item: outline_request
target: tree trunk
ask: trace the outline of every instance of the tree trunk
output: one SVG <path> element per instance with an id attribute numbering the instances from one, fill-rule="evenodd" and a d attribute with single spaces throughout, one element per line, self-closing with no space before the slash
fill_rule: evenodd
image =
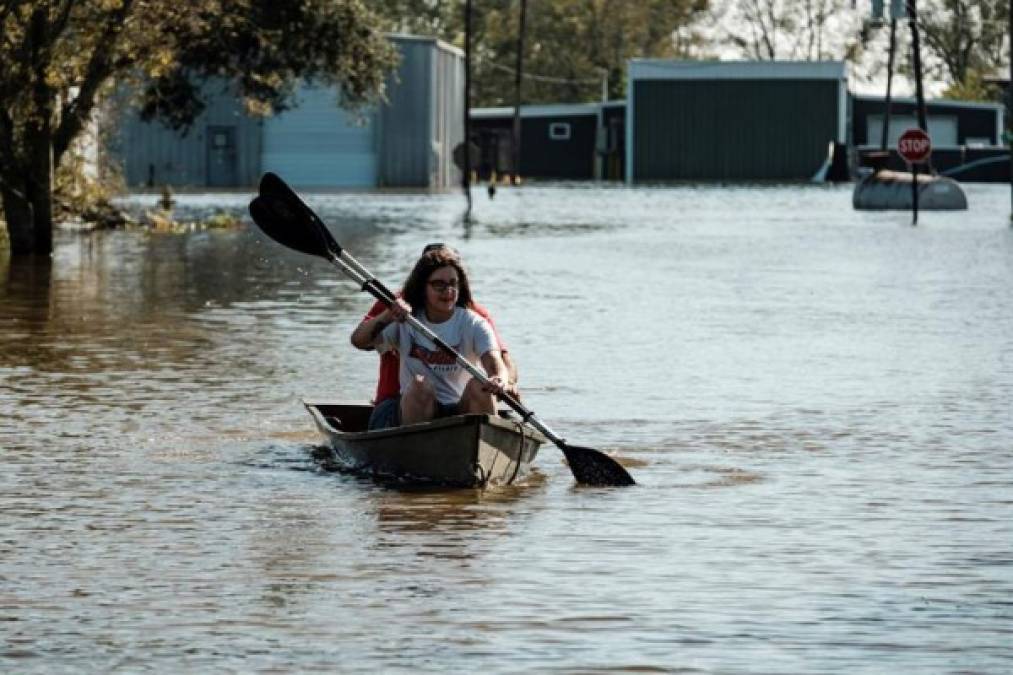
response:
<path id="1" fill-rule="evenodd" d="M 41 137 L 30 139 L 31 155 L 31 164 L 27 186 L 26 195 L 31 204 L 32 228 L 32 252 L 36 254 L 47 255 L 53 251 L 53 223 L 52 180 L 53 174 L 51 144 L 51 137 L 43 130 Z"/>
<path id="2" fill-rule="evenodd" d="M 20 195 L 4 182 L 0 191 L 3 201 L 4 216 L 6 220 L 10 246 L 12 256 L 28 255 L 33 252 L 35 243 L 32 207 L 22 191 Z"/>
<path id="3" fill-rule="evenodd" d="M 56 93 L 47 81 L 47 69 L 48 61 L 44 51 L 49 46 L 49 20 L 47 7 L 38 7 L 33 13 L 30 26 L 31 36 L 31 57 L 33 88 L 32 94 L 34 113 L 26 126 L 25 134 L 29 165 L 28 170 L 27 198 L 31 201 L 33 222 L 33 253 L 46 255 L 52 252 L 52 206 L 53 168 L 52 164 L 53 118 Z"/>
<path id="4" fill-rule="evenodd" d="M 56 102 L 56 91 L 47 81 L 49 37 L 49 6 L 41 2 L 33 11 L 28 27 L 27 48 L 24 53 L 30 78 L 30 88 L 25 92 L 31 102 L 31 112 L 20 134 L 21 153 L 10 152 L 5 154 L 4 179 L 0 188 L 10 240 L 11 254 L 17 256 L 35 254 L 49 256 L 53 247 L 53 120 Z"/>

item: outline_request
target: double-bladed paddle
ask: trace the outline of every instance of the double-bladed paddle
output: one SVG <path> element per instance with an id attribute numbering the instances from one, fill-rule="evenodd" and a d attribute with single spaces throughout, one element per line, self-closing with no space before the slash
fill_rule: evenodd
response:
<path id="1" fill-rule="evenodd" d="M 338 267 L 364 290 L 389 307 L 395 300 L 395 295 L 338 244 L 322 221 L 282 179 L 273 173 L 265 173 L 260 184 L 259 195 L 251 201 L 249 209 L 254 221 L 268 236 L 284 246 L 306 254 L 323 258 Z M 537 429 L 554 443 L 564 454 L 575 479 L 580 483 L 598 486 L 623 486 L 636 484 L 634 479 L 618 462 L 598 450 L 568 444 L 515 398 L 503 392 L 499 397 L 521 416 L 522 420 Z M 457 363 L 483 384 L 489 384 L 489 378 L 484 372 L 471 363 L 413 316 L 408 314 L 406 321 L 440 348 L 454 357 Z"/>

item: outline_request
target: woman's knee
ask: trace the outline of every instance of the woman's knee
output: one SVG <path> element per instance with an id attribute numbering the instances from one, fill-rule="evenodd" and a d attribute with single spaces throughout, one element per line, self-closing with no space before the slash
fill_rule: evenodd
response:
<path id="1" fill-rule="evenodd" d="M 401 409 L 403 421 L 417 421 L 422 418 L 430 418 L 435 415 L 437 398 L 434 387 L 421 376 L 417 376 L 408 386 L 402 394 L 401 401 Z"/>
<path id="2" fill-rule="evenodd" d="M 473 377 L 468 383 L 462 396 L 462 412 L 485 413 L 491 413 L 495 412 L 495 399 L 491 394 L 484 391 L 482 383 Z"/>

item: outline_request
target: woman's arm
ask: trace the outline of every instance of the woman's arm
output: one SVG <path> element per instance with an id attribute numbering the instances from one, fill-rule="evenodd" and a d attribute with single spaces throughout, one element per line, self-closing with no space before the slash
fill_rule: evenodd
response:
<path id="1" fill-rule="evenodd" d="M 351 335 L 351 344 L 361 350 L 371 350 L 375 348 L 377 339 L 384 328 L 394 321 L 403 322 L 410 311 L 410 306 L 403 300 L 397 299 L 394 304 L 375 317 L 363 321 L 354 329 Z"/>
<path id="2" fill-rule="evenodd" d="M 489 393 L 499 394 L 511 386 L 509 372 L 507 367 L 504 363 L 499 350 L 490 350 L 481 355 L 481 361 L 490 381 L 489 385 L 483 387 L 483 390 Z"/>
<path id="3" fill-rule="evenodd" d="M 501 352 L 501 357 L 507 369 L 509 379 L 515 386 L 518 381 L 519 377 L 516 365 L 509 352 L 505 350 Z"/>

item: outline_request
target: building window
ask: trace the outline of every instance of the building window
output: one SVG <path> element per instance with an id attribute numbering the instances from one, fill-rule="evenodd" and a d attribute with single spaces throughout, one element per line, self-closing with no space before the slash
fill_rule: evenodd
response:
<path id="1" fill-rule="evenodd" d="M 569 123 L 561 122 L 550 123 L 549 130 L 549 138 L 552 140 L 569 140 L 571 137 L 571 128 Z"/>

